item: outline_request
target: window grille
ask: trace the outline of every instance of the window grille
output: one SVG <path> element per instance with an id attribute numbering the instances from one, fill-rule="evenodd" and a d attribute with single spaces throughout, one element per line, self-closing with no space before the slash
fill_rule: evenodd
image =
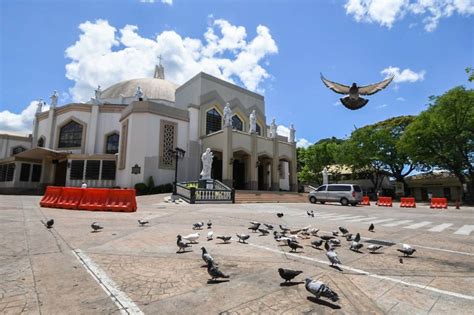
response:
<path id="1" fill-rule="evenodd" d="M 116 162 L 113 160 L 103 160 L 102 163 L 101 179 L 104 180 L 115 180 L 116 176 Z"/>
<path id="2" fill-rule="evenodd" d="M 241 119 L 236 115 L 235 114 L 232 118 L 232 128 L 241 131 L 243 131 L 243 123 Z"/>
<path id="3" fill-rule="evenodd" d="M 20 174 L 20 181 L 26 182 L 29 181 L 30 170 L 31 168 L 31 164 L 25 163 L 21 163 Z"/>
<path id="4" fill-rule="evenodd" d="M 31 179 L 32 182 L 38 182 L 40 181 L 42 166 L 37 164 L 33 164 Z"/>
<path id="5" fill-rule="evenodd" d="M 106 153 L 109 154 L 114 154 L 118 152 L 119 142 L 119 136 L 117 133 L 113 133 L 115 134 L 108 135 L 106 139 Z"/>
<path id="6" fill-rule="evenodd" d="M 175 150 L 176 144 L 176 138 L 177 124 L 172 122 L 161 121 L 160 149 L 161 148 L 160 168 L 174 168 L 174 155 L 172 151 Z"/>
<path id="7" fill-rule="evenodd" d="M 6 181 L 13 181 L 14 176 L 15 164 L 13 163 L 9 163 L 11 164 L 7 164 L 6 177 Z"/>
<path id="8" fill-rule="evenodd" d="M 222 120 L 221 116 L 217 110 L 213 108 L 206 113 L 206 134 L 208 134 L 221 130 Z"/>
<path id="9" fill-rule="evenodd" d="M 14 147 L 12 150 L 12 155 L 15 155 L 24 151 L 26 151 L 26 149 L 25 148 L 21 146 L 16 146 L 18 147 Z"/>
<path id="10" fill-rule="evenodd" d="M 97 180 L 99 179 L 100 169 L 100 160 L 87 160 L 85 176 L 86 181 L 87 180 Z"/>
<path id="11" fill-rule="evenodd" d="M 83 126 L 78 123 L 74 121 L 72 121 L 63 126 L 60 130 L 58 148 L 65 148 L 82 147 L 82 140 Z"/>
<path id="12" fill-rule="evenodd" d="M 84 167 L 84 160 L 72 160 L 71 162 L 70 179 L 73 180 L 81 180 L 83 179 Z"/>

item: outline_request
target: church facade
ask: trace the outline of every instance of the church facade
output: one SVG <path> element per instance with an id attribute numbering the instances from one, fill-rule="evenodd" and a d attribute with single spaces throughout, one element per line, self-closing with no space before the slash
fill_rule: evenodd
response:
<path id="1" fill-rule="evenodd" d="M 199 179 L 202 166 L 201 155 L 209 147 L 213 154 L 212 177 L 235 189 L 297 191 L 296 168 L 296 148 L 293 126 L 289 137 L 277 136 L 275 120 L 269 127 L 265 113 L 265 101 L 263 96 L 202 72 L 180 86 L 164 79 L 164 68 L 160 65 L 155 68 L 154 78 L 133 79 L 117 83 L 104 90 L 97 88 L 94 99 L 86 103 L 73 103 L 57 106 L 57 95 L 53 93 L 50 109 L 44 112 L 39 103 L 31 135 L 24 137 L 9 135 L 0 135 L 0 191 L 37 188 L 48 185 L 69 186 L 79 186 L 84 182 L 90 187 L 134 187 L 135 183 L 146 182 L 151 175 L 156 185 L 172 183 L 174 179 L 176 158 L 173 152 L 178 147 L 186 152 L 178 161 L 178 181 L 193 181 Z"/>

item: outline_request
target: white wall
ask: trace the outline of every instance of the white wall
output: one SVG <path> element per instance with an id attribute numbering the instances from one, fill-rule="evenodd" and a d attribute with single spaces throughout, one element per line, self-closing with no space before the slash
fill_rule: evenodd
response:
<path id="1" fill-rule="evenodd" d="M 31 149 L 31 140 L 25 140 L 13 139 L 9 137 L 8 136 L 0 136 L 0 159 L 8 158 L 8 157 L 12 156 L 12 150 L 14 147 L 21 146 L 27 149 Z"/>
<path id="2" fill-rule="evenodd" d="M 109 113 L 99 112 L 98 121 L 95 144 L 95 153 L 105 153 L 105 135 L 107 135 L 113 131 L 118 131 L 120 136 L 121 126 L 119 120 L 121 116 L 121 113 Z"/>
<path id="3" fill-rule="evenodd" d="M 283 179 L 281 176 L 279 181 L 280 183 L 280 189 L 283 190 L 290 190 L 289 179 L 289 163 L 285 161 L 280 161 L 280 165 L 283 173 L 284 174 Z"/>

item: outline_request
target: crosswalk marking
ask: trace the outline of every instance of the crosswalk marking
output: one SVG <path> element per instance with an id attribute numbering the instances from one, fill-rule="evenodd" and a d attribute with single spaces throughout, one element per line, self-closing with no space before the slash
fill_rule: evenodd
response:
<path id="1" fill-rule="evenodd" d="M 343 220 L 345 218 L 352 216 L 350 215 L 343 215 L 336 217 L 327 219 L 330 221 L 341 220 Z"/>
<path id="2" fill-rule="evenodd" d="M 445 223 L 438 225 L 428 230 L 428 231 L 435 232 L 441 232 L 447 228 L 453 225 L 454 224 L 448 223 Z"/>
<path id="3" fill-rule="evenodd" d="M 355 219 L 359 218 L 363 218 L 365 216 L 353 216 L 349 217 L 341 219 L 342 221 Z"/>
<path id="4" fill-rule="evenodd" d="M 321 216 L 318 216 L 318 218 L 326 218 L 338 216 L 340 214 L 325 214 Z"/>
<path id="5" fill-rule="evenodd" d="M 381 220 L 369 221 L 373 224 L 376 224 L 384 222 L 392 221 L 395 219 L 379 219 Z"/>
<path id="6" fill-rule="evenodd" d="M 413 220 L 401 220 L 403 221 L 398 221 L 390 223 L 384 224 L 381 226 L 388 227 L 393 227 L 413 222 Z"/>
<path id="7" fill-rule="evenodd" d="M 405 227 L 403 228 L 410 229 L 417 229 L 424 226 L 431 224 L 432 222 L 427 221 L 423 221 L 423 222 L 416 223 Z"/>
<path id="8" fill-rule="evenodd" d="M 464 225 L 455 232 L 454 233 L 454 234 L 461 235 L 470 235 L 470 234 L 474 229 L 474 225 Z"/>
<path id="9" fill-rule="evenodd" d="M 359 222 L 367 220 L 377 219 L 377 217 L 364 217 L 366 218 L 356 219 L 350 220 L 347 222 Z"/>

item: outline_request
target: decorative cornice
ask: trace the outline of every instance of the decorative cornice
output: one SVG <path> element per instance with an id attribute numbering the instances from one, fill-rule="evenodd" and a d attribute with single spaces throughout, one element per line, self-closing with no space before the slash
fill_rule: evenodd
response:
<path id="1" fill-rule="evenodd" d="M 135 113 L 149 113 L 179 120 L 185 121 L 189 121 L 189 112 L 186 110 L 180 109 L 162 104 L 148 101 L 136 101 L 128 105 L 126 109 L 122 113 L 120 120 L 121 121 L 127 118 L 130 114 Z"/>

